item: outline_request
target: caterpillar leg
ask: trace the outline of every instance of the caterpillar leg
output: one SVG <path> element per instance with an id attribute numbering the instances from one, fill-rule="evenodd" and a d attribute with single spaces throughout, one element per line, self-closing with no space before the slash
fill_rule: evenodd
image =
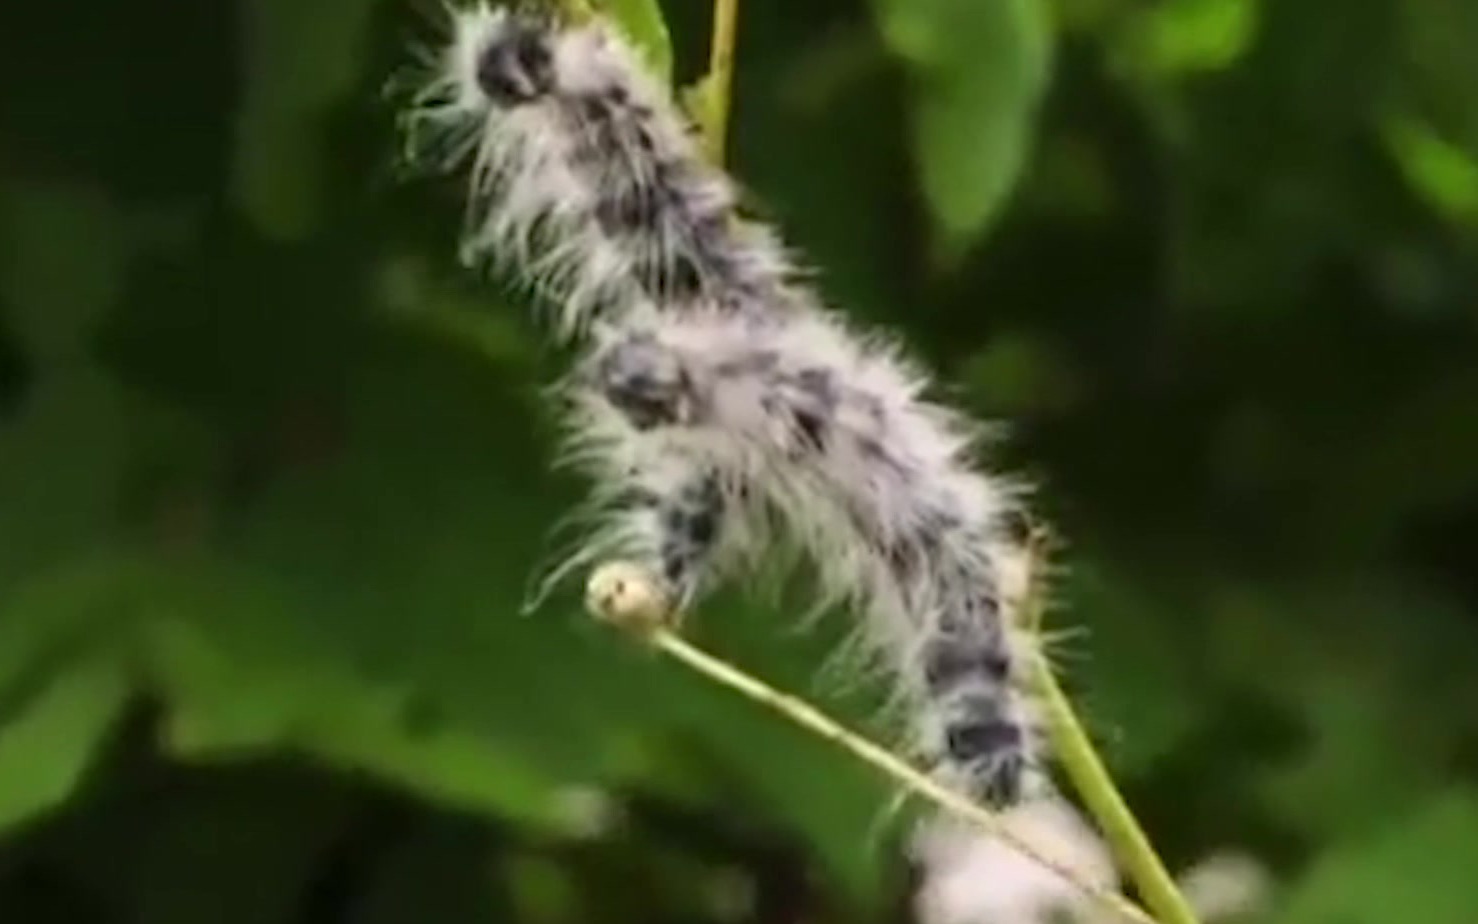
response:
<path id="1" fill-rule="evenodd" d="M 1009 532 L 999 516 L 971 516 L 966 505 L 942 505 L 921 495 L 910 503 L 925 515 L 913 518 L 914 527 L 897 535 L 886 549 L 884 569 L 900 601 L 892 618 L 906 626 L 906 647 L 898 663 L 905 687 L 913 693 L 915 735 L 926 758 L 943 781 L 998 809 L 1006 808 L 1036 794 L 1044 780 L 1039 765 L 1040 735 L 1023 678 L 1027 652 L 1020 650 L 1024 640 L 1015 630 L 1013 607 L 1017 605 Z"/>
<path id="2" fill-rule="evenodd" d="M 923 712 L 925 741 L 941 774 L 987 804 L 1004 808 L 1026 797 L 1035 781 L 1033 728 L 1031 717 L 1024 713 L 1018 678 L 1012 676 L 1019 664 L 1003 634 L 998 629 L 997 604 L 988 591 L 980 591 L 974 604 L 992 616 L 933 622 L 925 627 L 917 666 L 925 705 Z"/>
<path id="3" fill-rule="evenodd" d="M 614 515 L 629 522 L 626 531 L 632 539 L 628 556 L 601 566 L 594 571 L 585 589 L 585 603 L 595 614 L 647 631 L 681 618 L 692 606 L 709 577 L 727 512 L 716 471 L 692 467 L 673 481 L 670 473 L 654 469 L 637 475 L 648 483 L 631 492 L 631 504 Z"/>
<path id="4" fill-rule="evenodd" d="M 718 473 L 689 459 L 679 457 L 654 460 L 629 472 L 616 500 L 603 513 L 603 534 L 577 557 L 582 561 L 600 565 L 587 588 L 587 602 L 599 613 L 619 619 L 625 610 L 639 619 L 664 621 L 679 617 L 691 607 L 711 579 L 726 531 L 728 504 L 721 488 Z"/>
<path id="5" fill-rule="evenodd" d="M 652 520 L 653 542 L 645 563 L 660 582 L 661 587 L 674 609 L 684 611 L 691 605 L 705 584 L 725 524 L 726 502 L 720 486 L 718 473 L 710 469 L 697 469 L 688 473 L 685 478 L 667 485 L 663 492 L 652 494 L 648 515 Z"/>

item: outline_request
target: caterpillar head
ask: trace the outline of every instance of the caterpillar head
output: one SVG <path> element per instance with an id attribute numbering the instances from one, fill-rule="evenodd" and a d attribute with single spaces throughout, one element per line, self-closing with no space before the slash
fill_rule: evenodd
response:
<path id="1" fill-rule="evenodd" d="M 396 121 L 403 138 L 399 167 L 412 175 L 448 172 L 459 167 L 483 147 L 490 117 L 500 110 L 509 110 L 538 100 L 554 90 L 556 77 L 555 34 L 551 21 L 537 14 L 513 12 L 481 4 L 451 12 L 448 41 L 438 48 L 419 48 L 416 61 L 394 74 L 384 91 L 401 108 Z"/>
<path id="2" fill-rule="evenodd" d="M 499 105 L 514 106 L 534 101 L 549 92 L 554 87 L 554 51 L 550 46 L 550 32 L 545 21 L 498 11 L 489 27 L 483 30 L 479 45 L 474 50 L 474 75 L 478 89 Z"/>
<path id="3" fill-rule="evenodd" d="M 462 82 L 496 105 L 510 107 L 532 102 L 547 94 L 554 86 L 554 56 L 550 23 L 534 15 L 478 7 L 458 15 L 454 56 Z"/>

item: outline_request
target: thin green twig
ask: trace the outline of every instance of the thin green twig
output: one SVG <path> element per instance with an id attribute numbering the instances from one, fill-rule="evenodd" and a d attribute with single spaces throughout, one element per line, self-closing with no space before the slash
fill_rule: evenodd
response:
<path id="1" fill-rule="evenodd" d="M 1048 732 L 1053 752 L 1145 902 L 1162 924 L 1197 924 L 1197 918 L 1122 797 L 1071 704 L 1058 683 L 1047 657 L 1039 651 L 1036 655 L 1034 681 L 1046 710 Z M 1022 615 L 1024 624 L 1034 633 L 1040 635 L 1043 609 L 1043 573 L 1045 569 L 1046 537 L 1040 532 L 1031 543 L 1027 595 Z"/>
<path id="2" fill-rule="evenodd" d="M 1118 893 L 1084 881 L 1082 876 L 1003 826 L 1000 817 L 934 780 L 885 748 L 845 728 L 802 699 L 782 693 L 737 668 L 698 649 L 666 627 L 648 628 L 647 638 L 655 647 L 701 674 L 767 706 L 798 725 L 852 753 L 856 757 L 948 811 L 956 813 L 991 833 L 1024 855 L 1047 868 L 1112 911 L 1140 924 L 1157 924 L 1153 918 Z"/>
<path id="3" fill-rule="evenodd" d="M 1053 677 L 1045 658 L 1038 658 L 1040 685 L 1049 725 L 1049 733 L 1056 756 L 1145 902 L 1162 924 L 1197 924 L 1196 914 L 1178 888 L 1115 786 L 1105 766 L 1093 747 L 1070 703 Z"/>
<path id="4" fill-rule="evenodd" d="M 738 692 L 824 740 L 834 744 L 923 797 L 977 825 L 1023 855 L 1044 866 L 1122 919 L 1142 924 L 1158 924 L 1150 915 L 1114 890 L 1095 885 L 1005 827 L 998 815 L 947 787 L 882 746 L 846 728 L 803 699 L 783 693 L 737 667 L 699 649 L 682 638 L 673 628 L 683 615 L 670 609 L 641 566 L 621 560 L 603 564 L 591 574 L 586 590 L 586 606 L 591 615 L 666 654 L 705 677 Z"/>
<path id="5" fill-rule="evenodd" d="M 720 165 L 724 163 L 731 105 L 739 0 L 714 0 L 709 70 L 704 85 L 706 94 L 707 118 L 706 130 L 710 157 L 714 164 Z"/>

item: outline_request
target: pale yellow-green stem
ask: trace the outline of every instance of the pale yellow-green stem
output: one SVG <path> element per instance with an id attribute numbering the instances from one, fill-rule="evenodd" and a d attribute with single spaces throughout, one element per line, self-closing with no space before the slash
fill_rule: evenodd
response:
<path id="1" fill-rule="evenodd" d="M 722 165 L 725 157 L 732 92 L 739 0 L 714 0 L 709 70 L 703 84 L 707 114 L 705 126 L 710 158 L 715 165 Z"/>
<path id="2" fill-rule="evenodd" d="M 956 813 L 1050 870 L 1119 917 L 1141 924 L 1156 924 L 1155 920 L 1115 891 L 1092 884 L 1064 864 L 1048 856 L 1004 826 L 997 815 L 947 787 L 883 747 L 851 731 L 804 700 L 779 691 L 730 664 L 700 650 L 683 639 L 673 628 L 683 615 L 672 610 L 641 566 L 623 560 L 603 564 L 592 573 L 586 587 L 586 607 L 594 617 L 635 637 L 715 682 L 730 688 L 771 709 L 806 730 L 850 752 L 854 756 L 947 811 Z"/>
<path id="3" fill-rule="evenodd" d="M 1113 853 L 1136 886 L 1145 903 L 1162 924 L 1198 924 L 1195 915 L 1126 804 L 1056 678 L 1047 657 L 1038 650 L 1033 680 L 1046 711 L 1048 734 L 1053 753 L 1109 843 Z M 1022 621 L 1027 630 L 1040 637 L 1043 609 L 1043 574 L 1049 538 L 1045 532 L 1037 531 L 1030 542 L 1028 584 L 1022 606 Z"/>
<path id="4" fill-rule="evenodd" d="M 1005 828 L 997 815 L 932 779 L 885 748 L 845 728 L 802 699 L 782 693 L 729 664 L 698 649 L 666 627 L 647 624 L 643 633 L 649 642 L 688 667 L 772 709 L 799 726 L 836 745 L 925 798 L 987 830 L 1019 852 L 1056 873 L 1113 912 L 1141 924 L 1156 924 L 1155 920 L 1118 893 L 1084 881 L 1082 876 Z"/>
<path id="5" fill-rule="evenodd" d="M 1046 707 L 1050 739 L 1055 755 L 1110 845 L 1113 852 L 1137 888 L 1144 902 L 1162 924 L 1197 924 L 1196 914 L 1180 891 L 1117 789 L 1065 695 L 1057 683 L 1045 658 L 1038 658 L 1038 682 L 1042 701 Z"/>

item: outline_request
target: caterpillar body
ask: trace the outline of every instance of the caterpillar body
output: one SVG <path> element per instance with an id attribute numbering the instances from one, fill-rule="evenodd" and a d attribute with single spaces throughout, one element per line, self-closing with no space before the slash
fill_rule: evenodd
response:
<path id="1" fill-rule="evenodd" d="M 404 116 L 412 161 L 469 177 L 463 259 L 511 269 L 555 307 L 554 331 L 583 350 L 561 391 L 568 400 L 569 458 L 591 475 L 600 523 L 557 573 L 614 558 L 642 563 L 674 606 L 686 610 L 707 588 L 765 552 L 782 532 L 814 562 L 825 604 L 846 604 L 863 615 L 861 637 L 888 668 L 910 721 L 909 743 L 948 781 L 995 805 L 1011 804 L 1043 786 L 1036 721 L 1023 687 L 1024 660 L 1009 617 L 1011 564 L 1020 547 L 1010 528 L 1020 500 L 1017 485 L 972 467 L 979 433 L 964 417 L 926 398 L 930 379 L 887 339 L 859 331 L 823 305 L 774 234 L 737 214 L 734 184 L 704 158 L 696 136 L 620 34 L 598 20 L 571 25 L 551 16 L 481 6 L 455 13 L 452 33 Z"/>

